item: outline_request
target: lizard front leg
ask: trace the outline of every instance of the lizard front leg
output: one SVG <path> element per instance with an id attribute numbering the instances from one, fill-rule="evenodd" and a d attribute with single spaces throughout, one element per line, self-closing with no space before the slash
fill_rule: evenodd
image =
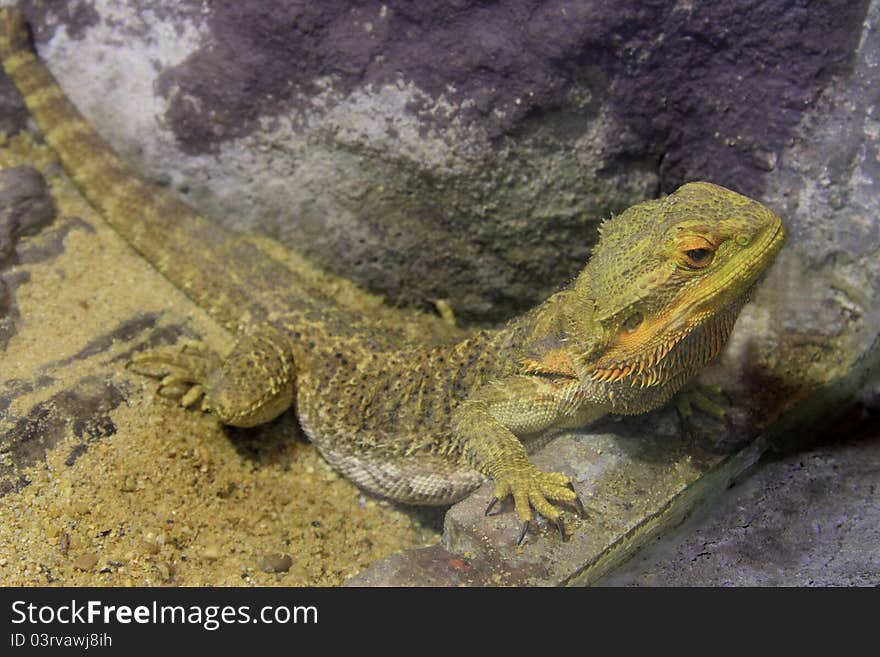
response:
<path id="1" fill-rule="evenodd" d="M 135 355 L 132 361 L 133 369 L 139 373 L 162 378 L 163 395 L 179 399 L 183 406 L 192 406 L 201 398 L 201 409 L 214 413 L 223 424 L 239 427 L 252 427 L 272 420 L 289 408 L 293 401 L 295 385 L 295 371 L 292 353 L 282 332 L 270 325 L 263 325 L 245 333 L 225 359 L 204 348 L 187 346 L 175 353 L 167 350 Z"/>
<path id="2" fill-rule="evenodd" d="M 573 421 L 586 417 L 577 396 L 578 382 L 572 379 L 559 380 L 537 376 L 512 376 L 483 386 L 459 405 L 453 416 L 454 440 L 470 465 L 496 482 L 493 504 L 509 496 L 513 497 L 516 512 L 523 524 L 520 543 L 528 530 L 534 511 L 554 522 L 564 536 L 560 510 L 554 506 L 555 502 L 574 504 L 580 511 L 581 505 L 568 476 L 562 473 L 542 471 L 530 462 L 523 444 L 518 437 L 536 433 L 563 426 L 571 426 Z"/>

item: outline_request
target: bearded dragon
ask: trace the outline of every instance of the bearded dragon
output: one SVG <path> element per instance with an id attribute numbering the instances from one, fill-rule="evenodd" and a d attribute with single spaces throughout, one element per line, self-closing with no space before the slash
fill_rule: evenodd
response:
<path id="1" fill-rule="evenodd" d="M 591 259 L 572 282 L 535 308 L 495 329 L 474 331 L 461 340 L 437 345 L 394 344 L 379 326 L 289 285 L 290 271 L 242 237 L 211 222 L 165 189 L 155 186 L 122 160 L 82 117 L 32 50 L 26 23 L 18 9 L 0 9 L 0 55 L 6 73 L 17 86 L 43 134 L 81 191 L 124 239 L 193 300 L 239 337 L 232 351 L 222 357 L 201 346 L 172 354 L 143 354 L 135 359 L 139 364 L 160 363 L 168 371 L 162 385 L 185 406 L 201 407 L 226 425 L 253 428 L 293 408 L 305 433 L 332 466 L 369 492 L 411 505 L 450 505 L 490 478 L 495 482 L 493 503 L 512 496 L 524 537 L 535 512 L 556 523 L 565 536 L 560 506 L 580 504 L 568 475 L 542 471 L 529 460 L 525 445 L 532 436 L 584 425 L 608 413 L 639 414 L 663 405 L 722 349 L 749 294 L 786 239 L 780 218 L 756 201 L 709 182 L 690 182 L 664 198 L 642 202 L 605 221 Z"/>

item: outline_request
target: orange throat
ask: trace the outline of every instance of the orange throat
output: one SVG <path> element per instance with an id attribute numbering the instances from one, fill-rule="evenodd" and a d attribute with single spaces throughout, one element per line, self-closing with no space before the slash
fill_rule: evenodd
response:
<path id="1" fill-rule="evenodd" d="M 689 322 L 679 329 L 671 329 L 663 316 L 654 322 L 644 322 L 634 331 L 621 331 L 600 359 L 592 367 L 589 378 L 593 381 L 607 383 L 623 382 L 633 387 L 644 388 L 661 385 L 689 369 L 695 369 L 704 365 L 720 353 L 732 330 L 737 314 L 737 308 L 732 308 L 702 321 Z"/>

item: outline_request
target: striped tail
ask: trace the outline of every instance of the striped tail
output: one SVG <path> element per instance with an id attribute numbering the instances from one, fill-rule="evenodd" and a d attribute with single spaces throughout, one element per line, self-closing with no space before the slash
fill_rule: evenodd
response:
<path id="1" fill-rule="evenodd" d="M 278 271 L 259 253 L 250 253 L 251 247 L 243 243 L 239 235 L 208 220 L 167 190 L 149 181 L 123 160 L 113 149 L 85 120 L 35 54 L 27 22 L 20 9 L 0 7 L 0 57 L 4 69 L 19 91 L 46 140 L 59 156 L 64 167 L 81 192 L 121 236 L 174 284 L 228 327 L 233 328 L 246 310 L 260 314 L 259 309 L 251 308 L 253 297 L 264 290 L 278 287 L 290 270 Z M 237 257 L 252 266 L 234 267 L 229 262 Z"/>

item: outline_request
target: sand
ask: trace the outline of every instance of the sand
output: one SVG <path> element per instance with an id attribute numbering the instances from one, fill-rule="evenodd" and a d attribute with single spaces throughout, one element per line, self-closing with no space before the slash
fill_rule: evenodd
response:
<path id="1" fill-rule="evenodd" d="M 197 336 L 220 352 L 229 347 L 233 338 L 133 252 L 79 196 L 46 147 L 24 134 L 2 141 L 0 168 L 27 164 L 44 172 L 59 212 L 54 223 L 35 236 L 22 238 L 17 247 L 27 256 L 2 272 L 6 280 L 24 280 L 15 287 L 16 331 L 0 358 L 0 400 L 9 401 L 0 418 L 0 464 L 9 490 L 0 500 L 0 585 L 130 586 L 135 585 L 339 585 L 374 561 L 397 551 L 437 543 L 442 513 L 400 507 L 367 496 L 328 467 L 289 416 L 254 431 L 222 429 L 212 416 L 188 410 L 155 394 L 156 382 L 127 371 L 124 364 L 136 344 L 175 341 L 179 334 Z M 364 306 L 375 306 L 375 298 L 363 295 Z"/>

